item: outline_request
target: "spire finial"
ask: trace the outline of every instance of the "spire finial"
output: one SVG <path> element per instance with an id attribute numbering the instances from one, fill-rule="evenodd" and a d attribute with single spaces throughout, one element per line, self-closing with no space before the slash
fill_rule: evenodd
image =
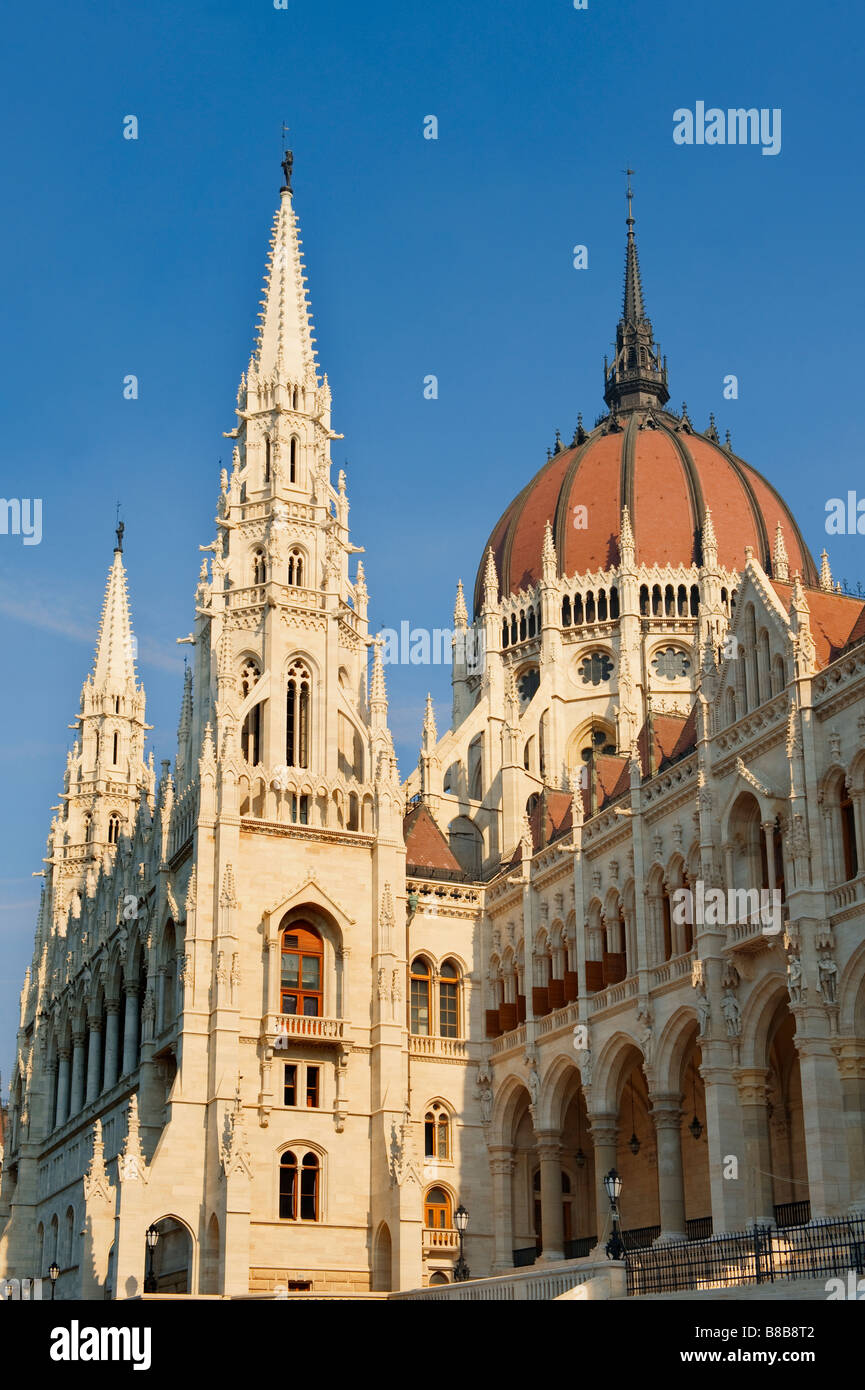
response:
<path id="1" fill-rule="evenodd" d="M 284 178 L 282 191 L 292 192 L 291 180 L 293 165 L 293 153 L 287 146 L 287 138 L 289 127 L 283 122 L 282 129 L 283 158 L 281 162 Z"/>
<path id="2" fill-rule="evenodd" d="M 119 500 L 116 504 L 116 542 L 115 551 L 122 553 L 123 547 L 123 537 L 125 530 L 125 526 L 120 517 L 120 510 L 121 504 Z"/>
<path id="3" fill-rule="evenodd" d="M 645 308 L 634 228 L 632 175 L 635 171 L 629 168 L 624 171 L 628 180 L 626 193 L 628 213 L 626 221 L 627 229 L 624 295 L 622 313 L 617 329 L 615 356 L 611 365 L 605 362 L 605 383 L 604 398 L 613 416 L 619 411 L 663 407 L 668 399 L 666 364 L 654 339 L 652 325 Z"/>

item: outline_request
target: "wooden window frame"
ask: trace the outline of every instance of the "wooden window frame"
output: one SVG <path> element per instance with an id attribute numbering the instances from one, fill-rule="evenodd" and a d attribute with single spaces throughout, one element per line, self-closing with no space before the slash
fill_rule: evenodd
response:
<path id="1" fill-rule="evenodd" d="M 281 930 L 280 961 L 280 1014 L 310 1017 L 324 1017 L 324 941 L 317 929 L 305 919 L 291 923 Z M 318 988 L 312 989 L 303 986 L 304 961 L 313 959 L 318 960 Z M 285 984 L 284 959 L 290 956 L 298 957 L 297 985 Z M 293 945 L 286 945 L 289 938 L 299 938 L 303 936 L 317 941 L 319 949 L 314 949 L 298 941 Z M 307 1010 L 307 1001 L 314 1001 L 316 1010 Z M 295 1000 L 294 1010 L 286 1006 L 291 997 Z"/>
<path id="2" fill-rule="evenodd" d="M 410 972 L 409 1023 L 411 1035 L 420 1036 L 431 1036 L 431 1015 L 432 971 L 429 963 L 423 956 L 417 956 L 411 963 Z M 421 1009 L 423 1005 L 422 992 L 423 985 L 425 988 L 426 1028 L 422 1030 L 419 1026 Z M 419 964 L 423 967 L 422 971 L 415 968 Z"/>

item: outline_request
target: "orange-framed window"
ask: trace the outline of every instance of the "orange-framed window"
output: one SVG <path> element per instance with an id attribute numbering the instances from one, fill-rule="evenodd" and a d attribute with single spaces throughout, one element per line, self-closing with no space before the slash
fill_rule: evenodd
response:
<path id="1" fill-rule="evenodd" d="M 450 1195 L 442 1188 L 437 1186 L 432 1188 L 427 1192 L 424 1202 L 424 1224 L 427 1229 L 451 1229 L 453 1224 L 451 1215 L 452 1209 Z"/>
<path id="2" fill-rule="evenodd" d="M 460 980 L 458 968 L 452 960 L 448 960 L 442 965 L 440 977 L 440 1036 L 446 1038 L 455 1038 L 459 1036 L 459 988 Z"/>
<path id="3" fill-rule="evenodd" d="M 297 922 L 291 924 L 282 934 L 281 971 L 281 1013 L 286 1014 L 298 1014 L 315 1017 L 323 1014 L 323 942 L 317 931 L 307 922 Z"/>
<path id="4" fill-rule="evenodd" d="M 315 1153 L 306 1152 L 299 1167 L 294 1151 L 286 1151 L 280 1159 L 279 1206 L 279 1219 L 319 1221 L 320 1167 L 319 1158 Z"/>
<path id="5" fill-rule="evenodd" d="M 307 1066 L 305 1078 L 306 1104 L 308 1108 L 318 1108 L 320 1104 L 320 1068 L 317 1066 Z"/>
<path id="6" fill-rule="evenodd" d="M 430 968 L 428 962 L 419 956 L 412 963 L 410 989 L 410 1032 L 416 1035 L 430 1035 Z"/>

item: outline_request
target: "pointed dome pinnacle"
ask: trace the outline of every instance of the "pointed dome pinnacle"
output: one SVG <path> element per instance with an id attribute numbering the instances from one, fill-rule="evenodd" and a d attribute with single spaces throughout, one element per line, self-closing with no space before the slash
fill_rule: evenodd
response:
<path id="1" fill-rule="evenodd" d="M 773 577 L 785 583 L 789 578 L 789 561 L 780 518 L 777 523 L 772 559 Z"/>
<path id="2" fill-rule="evenodd" d="M 833 581 L 827 553 L 825 547 L 821 554 L 820 586 L 821 590 L 831 592 L 833 589 Z"/>
<path id="3" fill-rule="evenodd" d="M 484 577 L 484 591 L 485 605 L 494 606 L 498 600 L 498 579 L 493 550 L 491 545 L 488 549 Z"/>
<path id="4" fill-rule="evenodd" d="M 542 565 L 544 577 L 555 579 L 557 570 L 557 558 L 550 520 L 548 519 L 545 524 L 544 536 L 542 550 Z"/>
<path id="5" fill-rule="evenodd" d="M 386 707 L 387 701 L 382 652 L 383 646 L 383 639 L 378 635 L 373 641 L 373 666 L 370 693 L 370 705 Z"/>
<path id="6" fill-rule="evenodd" d="M 437 731 L 433 704 L 431 694 L 428 692 L 426 700 L 425 714 L 423 726 L 423 740 L 424 748 L 428 749 L 434 746 L 437 741 Z"/>
<path id="7" fill-rule="evenodd" d="M 633 564 L 635 556 L 635 540 L 630 517 L 629 507 L 626 503 L 622 509 L 620 527 L 620 556 L 623 563 Z"/>
<path id="8" fill-rule="evenodd" d="M 467 628 L 468 622 L 468 616 L 464 593 L 462 580 L 458 580 L 454 612 L 454 625 L 455 629 L 462 630 Z"/>

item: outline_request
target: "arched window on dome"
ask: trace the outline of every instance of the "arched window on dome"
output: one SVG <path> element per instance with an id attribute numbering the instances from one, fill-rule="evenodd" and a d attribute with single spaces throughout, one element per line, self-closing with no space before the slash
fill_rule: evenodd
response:
<path id="1" fill-rule="evenodd" d="M 584 623 L 584 608 L 582 594 L 578 594 L 574 596 L 573 615 L 573 624 L 578 627 Z"/>
<path id="2" fill-rule="evenodd" d="M 509 644 L 509 626 L 506 617 L 503 621 L 502 632 L 502 647 L 507 648 Z"/>
<path id="3" fill-rule="evenodd" d="M 640 586 L 639 597 L 639 609 L 641 616 L 649 616 L 650 611 L 649 602 L 649 590 L 647 585 L 644 584 Z"/>
<path id="4" fill-rule="evenodd" d="M 515 644 L 518 640 L 517 623 L 517 618 L 515 613 L 512 613 L 510 623 L 510 637 L 511 645 Z"/>
<path id="5" fill-rule="evenodd" d="M 699 613 L 699 585 L 692 585 L 690 589 L 690 615 L 695 618 Z"/>
<path id="6" fill-rule="evenodd" d="M 679 584 L 677 591 L 677 615 L 680 617 L 688 617 L 688 596 L 685 584 Z"/>
<path id="7" fill-rule="evenodd" d="M 527 623 L 525 611 L 521 609 L 519 617 L 519 638 L 521 642 L 526 639 L 528 634 L 527 627 Z"/>
<path id="8" fill-rule="evenodd" d="M 530 609 L 528 617 L 528 637 L 532 639 L 535 635 L 536 629 L 536 621 L 534 609 Z"/>
<path id="9" fill-rule="evenodd" d="M 656 584 L 652 589 L 652 617 L 658 617 L 662 616 L 662 594 L 660 586 Z"/>
<path id="10" fill-rule="evenodd" d="M 593 591 L 589 590 L 585 596 L 585 622 L 589 624 L 596 622 L 596 617 L 595 600 Z"/>
<path id="11" fill-rule="evenodd" d="M 597 617 L 598 621 L 606 621 L 608 616 L 608 612 L 607 595 L 606 590 L 602 589 L 598 592 L 597 603 Z"/>
<path id="12" fill-rule="evenodd" d="M 665 585 L 664 596 L 664 617 L 673 617 L 676 615 L 675 608 L 675 602 L 673 585 Z"/>
<path id="13" fill-rule="evenodd" d="M 619 616 L 619 596 L 617 586 L 612 586 L 610 592 L 610 618 L 615 621 Z"/>
<path id="14" fill-rule="evenodd" d="M 570 597 L 565 595 L 562 602 L 562 626 L 571 626 L 572 614 Z"/>

